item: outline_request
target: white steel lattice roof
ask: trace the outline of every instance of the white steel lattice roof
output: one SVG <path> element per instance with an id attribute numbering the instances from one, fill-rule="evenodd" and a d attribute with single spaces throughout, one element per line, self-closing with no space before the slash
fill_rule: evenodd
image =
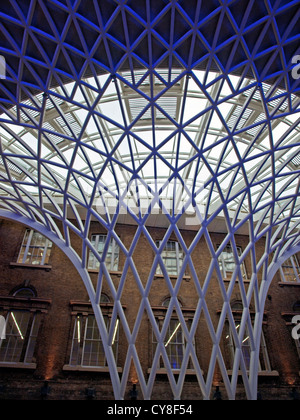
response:
<path id="1" fill-rule="evenodd" d="M 158 69 L 153 72 L 139 70 L 134 73 L 134 84 L 129 72 L 122 72 L 117 76 L 105 75 L 84 79 L 78 84 L 73 82 L 54 88 L 46 94 L 37 94 L 6 110 L 1 129 L 1 173 L 3 206 L 8 207 L 18 203 L 28 215 L 32 208 L 42 209 L 54 216 L 61 217 L 64 199 L 69 199 L 81 210 L 89 207 L 107 216 L 115 210 L 120 198 L 127 214 L 127 207 L 137 212 L 139 200 L 143 203 L 141 212 L 157 214 L 159 208 L 158 195 L 162 201 L 164 213 L 181 215 L 184 208 L 192 216 L 196 202 L 201 212 L 201 217 L 207 220 L 214 216 L 224 217 L 224 205 L 234 226 L 246 220 L 252 212 L 255 223 L 265 226 L 272 223 L 276 226 L 286 222 L 297 225 L 299 165 L 299 97 L 266 83 L 260 84 L 247 78 L 197 70 L 187 73 L 179 68 L 171 71 Z"/>

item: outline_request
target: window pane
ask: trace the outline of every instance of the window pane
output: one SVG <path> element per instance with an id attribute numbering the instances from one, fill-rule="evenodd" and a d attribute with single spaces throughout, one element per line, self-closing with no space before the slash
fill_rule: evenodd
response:
<path id="1" fill-rule="evenodd" d="M 173 241 L 168 241 L 164 249 L 161 254 L 161 257 L 165 268 L 168 274 L 171 275 L 177 276 L 182 266 L 183 262 L 184 255 L 180 246 L 177 242 Z M 158 265 L 156 272 L 156 274 L 162 274 L 162 268 Z M 159 247 L 161 243 L 159 241 L 155 244 Z"/>
<path id="2" fill-rule="evenodd" d="M 244 359 L 245 365 L 247 370 L 250 370 L 251 354 L 251 342 L 249 334 L 248 329 L 246 329 L 244 337 L 241 348 L 242 348 L 242 354 Z M 265 343 L 264 335 L 262 332 L 260 352 L 259 371 L 270 371 L 271 369 L 268 356 L 266 344 Z M 226 337 L 226 343 L 229 348 L 230 358 L 230 369 L 233 369 L 234 362 L 236 350 L 236 347 L 232 330 L 228 324 L 228 333 Z M 240 331 L 240 321 L 236 320 L 236 329 L 238 335 Z"/>
<path id="3" fill-rule="evenodd" d="M 106 358 L 98 326 L 94 315 L 90 315 L 85 318 L 81 316 L 77 317 L 74 328 L 72 348 L 70 358 L 70 365 L 88 367 L 103 367 L 107 366 Z M 116 358 L 118 347 L 119 323 L 117 323 L 116 332 L 114 336 L 113 350 Z M 109 328 L 109 318 L 105 317 L 107 328 Z M 82 335 L 82 331 L 84 331 L 84 335 Z"/>
<path id="4" fill-rule="evenodd" d="M 113 238 L 110 242 L 106 254 L 105 263 L 108 270 L 113 271 L 118 271 L 119 267 L 119 247 Z M 106 235 L 92 235 L 91 243 L 98 253 L 101 258 L 105 248 L 107 237 Z M 90 269 L 99 269 L 100 263 L 93 252 L 91 251 L 89 252 L 88 267 Z"/>
<path id="5" fill-rule="evenodd" d="M 15 311 L 9 313 L 7 321 L 6 330 L 6 339 L 1 341 L 0 356 L 0 360 L 3 362 L 9 362 L 13 363 L 22 362 L 21 358 L 24 348 L 26 340 L 30 318 L 30 313 L 28 312 Z"/>
<path id="6" fill-rule="evenodd" d="M 26 354 L 25 359 L 25 363 L 32 363 L 34 360 L 34 352 L 36 345 L 37 338 L 40 326 L 41 319 L 41 315 L 37 313 L 34 317 L 34 318 L 28 342 Z"/>
<path id="7" fill-rule="evenodd" d="M 102 367 L 106 366 L 106 360 L 104 350 L 101 339 L 98 327 L 96 320 L 94 316 L 88 316 L 86 323 L 86 331 L 84 343 L 82 364 L 83 366 L 96 367 Z M 106 321 L 108 322 L 108 318 Z"/>
<path id="8" fill-rule="evenodd" d="M 299 283 L 300 281 L 300 268 L 298 260 L 296 256 L 293 256 L 290 258 L 282 265 L 281 270 L 281 275 L 282 281 L 287 282 L 295 282 Z"/>
<path id="9" fill-rule="evenodd" d="M 14 296 L 30 298 L 35 297 L 35 294 L 32 289 L 28 288 L 21 288 L 23 289 L 19 289 L 16 293 L 15 291 Z"/>

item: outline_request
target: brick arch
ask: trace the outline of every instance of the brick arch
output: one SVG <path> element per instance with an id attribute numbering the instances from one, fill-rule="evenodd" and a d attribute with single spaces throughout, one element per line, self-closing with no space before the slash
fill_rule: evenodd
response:
<path id="1" fill-rule="evenodd" d="M 1 190 L 1 205 L 11 210 L 0 212 L 3 216 L 30 226 L 52 240 L 70 259 L 86 286 L 104 342 L 116 398 L 123 399 L 132 359 L 137 370 L 144 397 L 151 398 L 156 371 L 154 364 L 148 384 L 144 376 L 135 345 L 143 314 L 146 312 L 154 329 L 155 321 L 148 299 L 156 267 L 160 265 L 188 341 L 187 357 L 192 357 L 203 399 L 209 399 L 215 367 L 218 360 L 229 398 L 234 400 L 237 381 L 237 368 L 233 380 L 229 381 L 220 346 L 222 328 L 227 317 L 234 334 L 235 330 L 230 304 L 231 286 L 237 281 L 241 288 L 244 309 L 243 324 L 250 323 L 249 298 L 243 284 L 243 273 L 240 266 L 248 256 L 252 259 L 251 286 L 255 300 L 257 316 L 251 339 L 254 348 L 250 379 L 240 354 L 241 338 L 235 333 L 237 348 L 235 366 L 241 363 L 247 398 L 256 399 L 257 362 L 262 312 L 272 271 L 268 264 L 268 257 L 288 241 L 290 247 L 298 245 L 300 239 L 293 230 L 299 227 L 295 221 L 299 212 L 299 193 L 296 145 L 285 143 L 298 124 L 296 120 L 289 125 L 281 141 L 273 137 L 277 122 L 298 112 L 299 81 L 292 78 L 291 58 L 299 51 L 297 26 L 299 15 L 298 1 L 280 2 L 245 1 L 153 1 L 153 8 L 141 6 L 142 0 L 89 2 L 93 9 L 86 7 L 87 1 L 65 2 L 25 2 L 10 0 L 1 4 L 5 18 L 2 22 L 4 46 L 0 46 L 0 54 L 7 53 L 7 80 L 0 80 L 1 128 L 7 126 L 11 141 L 28 153 L 24 160 L 21 150 L 5 149 L 0 138 Z M 198 206 L 193 222 L 198 226 L 192 246 L 187 246 L 180 232 L 180 224 L 187 222 L 182 214 L 164 213 L 167 223 L 164 244 L 174 233 L 185 254 L 179 280 L 174 287 L 153 240 L 146 227 L 147 217 L 129 212 L 129 219 L 138 225 L 136 236 L 128 251 L 116 236 L 115 229 L 119 214 L 108 221 L 92 207 L 99 190 L 122 202 L 129 190 L 132 195 L 142 186 L 163 212 L 167 207 L 148 178 L 156 178 L 165 172 L 164 183 L 178 182 L 188 197 L 182 213 L 206 190 L 207 205 L 203 213 Z M 119 289 L 114 291 L 114 321 L 120 316 L 129 347 L 123 377 L 119 379 L 99 307 L 101 292 L 100 273 L 96 292 L 92 286 L 85 264 L 87 254 L 92 247 L 87 235 L 92 216 L 100 222 L 110 237 L 114 237 L 127 257 Z M 195 314 L 195 325 L 203 313 L 212 338 L 213 346 L 208 375 L 204 378 L 192 344 L 195 333 L 186 327 L 178 299 L 184 268 L 189 265 L 199 301 Z M 120 302 L 128 270 L 132 272 L 141 297 L 141 304 L 134 330 L 130 330 Z M 132 257 L 138 239 L 143 232 L 155 254 L 155 260 L 145 289 Z M 213 276 L 217 279 L 224 299 L 218 327 L 215 331 L 206 301 L 206 293 Z M 203 236 L 212 257 L 204 285 L 200 285 L 191 254 Z M 225 288 L 218 259 L 227 244 L 231 246 L 234 269 L 230 286 Z M 99 102 L 113 86 L 120 119 L 97 109 Z M 192 83 L 206 106 L 195 107 L 193 115 L 185 114 L 188 86 Z M 226 236 L 216 251 L 209 231 L 210 225 L 220 220 Z M 84 132 L 91 118 L 95 118 L 98 124 L 96 131 L 102 144 L 85 143 Z M 8 126 L 12 123 L 36 134 L 38 146 L 30 145 Z M 175 398 L 180 399 L 184 381 L 184 371 L 177 382 L 168 363 L 168 378 Z M 82 241 L 83 261 L 72 249 L 68 239 L 69 229 L 77 233 Z M 250 238 L 247 249 L 240 255 L 235 236 L 246 229 Z M 264 257 L 257 263 L 255 245 L 264 235 L 268 238 Z M 159 119 L 172 132 L 157 143 Z M 200 163 L 206 176 L 204 185 L 188 175 L 194 170 L 197 175 Z M 150 140 L 138 134 L 143 119 L 149 127 Z M 51 154 L 41 159 L 41 143 L 44 135 Z M 263 286 L 259 292 L 257 277 L 258 265 L 264 269 Z M 73 111 L 77 106 L 86 113 L 80 125 Z M 282 179 L 286 169 L 289 178 L 278 191 L 275 179 Z M 234 102 L 227 119 L 221 112 L 225 104 Z M 137 97 L 141 106 L 136 109 L 129 104 L 132 96 Z M 144 179 L 143 170 L 153 161 L 152 173 Z M 63 223 L 65 238 L 60 235 L 55 220 Z M 75 90 L 86 96 L 82 102 L 75 100 Z M 97 156 L 97 164 L 93 165 L 87 150 Z M 156 331 L 166 361 L 161 332 Z M 198 120 L 196 138 L 190 126 Z M 170 98 L 182 100 L 178 110 Z M 87 222 L 83 224 L 78 207 L 84 212 Z M 109 278 L 108 270 L 103 263 L 100 270 Z M 43 195 L 47 198 L 50 209 L 43 207 Z M 100 84 L 97 76 L 105 74 L 106 80 Z M 91 185 L 93 190 L 87 197 L 84 190 Z M 235 85 L 232 75 L 243 76 Z M 66 84 L 71 81 L 75 83 L 69 92 Z M 173 146 L 167 152 L 163 149 L 169 143 Z M 277 239 L 283 231 L 283 240 L 278 244 Z M 217 127 L 210 124 L 215 118 L 218 122 Z M 142 151 L 135 154 L 131 145 Z M 12 24 L 14 28 L 14 39 L 10 34 Z M 82 162 L 75 166 L 79 154 Z M 284 24 L 289 13 L 289 25 Z M 56 197 L 62 198 L 62 207 Z M 159 191 L 164 192 L 166 184 Z"/>
<path id="2" fill-rule="evenodd" d="M 101 310 L 100 306 L 96 301 L 96 294 L 89 275 L 88 271 L 83 267 L 81 259 L 75 251 L 69 246 L 65 242 L 58 234 L 51 231 L 41 224 L 37 222 L 20 215 L 13 214 L 7 211 L 0 209 L 0 217 L 9 220 L 16 222 L 35 230 L 43 235 L 57 246 L 66 256 L 70 261 L 78 273 L 86 288 L 91 303 L 102 339 L 107 341 L 107 332 Z M 120 387 L 117 378 L 118 374 L 113 353 L 112 348 L 108 346 L 104 346 L 104 349 L 110 371 L 110 373 L 116 399 L 122 399 L 119 391 Z"/>
<path id="3" fill-rule="evenodd" d="M 258 310 L 256 312 L 254 329 L 254 333 L 256 338 L 257 345 L 260 346 L 260 337 L 261 337 L 263 321 L 265 304 L 267 300 L 268 292 L 272 282 L 276 274 L 282 265 L 287 259 L 300 252 L 300 245 L 296 245 L 296 246 L 283 250 L 279 258 L 272 262 L 270 266 L 267 274 L 262 286 L 260 290 Z M 255 353 L 257 354 L 253 354 L 250 370 L 250 382 L 253 389 L 254 390 L 253 399 L 255 399 L 255 393 L 257 394 L 258 381 L 258 377 L 257 375 L 258 371 L 259 353 Z"/>

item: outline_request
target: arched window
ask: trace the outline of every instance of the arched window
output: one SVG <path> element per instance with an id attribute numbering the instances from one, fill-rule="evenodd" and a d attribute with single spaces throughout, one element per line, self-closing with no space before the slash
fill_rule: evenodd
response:
<path id="1" fill-rule="evenodd" d="M 21 264 L 40 265 L 48 265 L 52 248 L 52 242 L 50 241 L 40 233 L 30 229 L 27 229 L 24 236 L 19 255 L 17 262 Z"/>
<path id="2" fill-rule="evenodd" d="M 110 303 L 110 301 L 109 297 L 105 294 L 101 294 L 100 301 L 100 303 Z"/>
<path id="3" fill-rule="evenodd" d="M 4 309 L 0 315 L 5 318 L 5 336 L 0 341 L 0 363 L 3 365 L 8 365 L 12 367 L 21 367 L 24 365 L 35 368 L 36 364 L 36 350 L 39 331 L 42 319 L 45 315 L 51 302 L 49 300 L 37 298 L 35 290 L 31 287 L 21 286 L 13 291 L 8 301 L 5 297 L 0 297 L 0 307 Z M 9 305 L 8 309 L 5 308 Z"/>
<path id="4" fill-rule="evenodd" d="M 300 267 L 298 259 L 296 255 L 295 255 L 291 257 L 281 266 L 280 270 L 281 278 L 282 282 L 293 283 L 300 283 Z"/>
<path id="5" fill-rule="evenodd" d="M 168 241 L 165 247 L 161 253 L 161 257 L 163 261 L 164 266 L 169 276 L 178 276 L 182 267 L 184 258 L 184 253 L 179 243 L 175 241 Z M 159 264 L 157 267 L 156 274 L 160 275 L 164 274 L 160 265 Z M 159 249 L 162 243 L 161 241 L 157 241 L 156 244 Z"/>
<path id="6" fill-rule="evenodd" d="M 162 306 L 166 308 L 168 308 L 171 302 L 171 298 L 169 298 L 171 297 L 167 298 L 163 301 Z M 181 308 L 182 306 L 182 304 L 180 300 L 178 298 L 178 301 Z"/>
<path id="7" fill-rule="evenodd" d="M 242 338 L 241 335 L 241 321 L 243 309 L 244 307 L 242 302 L 236 301 L 231 304 L 231 306 L 235 322 L 235 329 L 238 336 L 241 341 L 241 346 L 242 354 L 247 371 L 250 369 L 250 365 L 252 349 L 252 345 L 249 330 L 247 325 Z M 228 332 L 226 338 L 226 343 L 229 349 L 230 359 L 230 369 L 233 369 L 236 351 L 236 342 L 234 336 L 234 332 L 231 327 L 229 323 L 227 324 Z M 260 354 L 259 369 L 261 371 L 271 371 L 270 363 L 268 355 L 267 348 L 264 336 L 264 333 L 262 333 Z"/>
<path id="8" fill-rule="evenodd" d="M 168 325 L 166 333 L 164 337 L 164 345 L 170 365 L 172 370 L 180 370 L 183 360 L 186 348 L 186 342 L 183 330 L 183 327 L 177 314 L 175 310 L 174 311 Z M 171 301 L 171 297 L 167 297 L 162 303 L 162 309 L 160 310 L 157 308 L 155 312 L 156 321 L 159 329 L 161 331 L 165 328 L 165 319 L 167 308 L 169 308 Z M 157 348 L 158 342 L 157 338 L 153 330 L 152 335 L 152 352 L 153 358 Z M 189 314 L 188 319 L 185 319 L 186 324 L 190 327 L 191 323 L 190 318 L 191 320 L 194 314 Z M 162 356 L 160 359 L 160 368 L 162 369 L 166 368 L 165 364 Z M 180 308 L 184 305 L 179 301 Z M 192 368 L 191 363 L 189 363 L 189 368 Z"/>
<path id="9" fill-rule="evenodd" d="M 26 287 L 18 289 L 15 293 L 14 291 L 13 296 L 18 297 L 31 298 L 36 297 L 36 294 L 33 289 Z"/>
<path id="10" fill-rule="evenodd" d="M 76 302 L 72 304 L 73 308 L 73 333 L 70 351 L 69 364 L 65 366 L 64 370 L 84 370 L 97 369 L 102 370 L 107 368 L 107 361 L 101 337 L 96 319 L 91 305 L 84 302 Z M 110 302 L 109 297 L 105 294 L 101 294 L 100 305 L 103 305 L 102 310 L 107 330 L 108 332 L 111 327 L 113 306 Z M 118 353 L 119 329 L 119 320 L 117 320 L 113 327 L 113 331 L 111 344 L 117 363 Z"/>
<path id="11" fill-rule="evenodd" d="M 300 301 L 298 301 L 294 303 L 293 308 L 293 312 L 299 312 L 300 314 Z"/>
<path id="12" fill-rule="evenodd" d="M 231 304 L 231 306 L 232 310 L 235 311 L 242 311 L 244 307 L 243 306 L 242 302 L 237 301 Z"/>
<path id="13" fill-rule="evenodd" d="M 16 363 L 31 364 L 35 362 L 34 354 L 41 318 L 41 313 L 32 313 L 28 310 L 12 310 L 8 312 L 6 319 L 6 338 L 0 341 L 0 362 L 5 363 Z"/>

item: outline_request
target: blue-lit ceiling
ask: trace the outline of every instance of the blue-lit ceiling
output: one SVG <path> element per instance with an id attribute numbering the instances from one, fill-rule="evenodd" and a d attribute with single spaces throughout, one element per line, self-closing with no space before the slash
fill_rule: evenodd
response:
<path id="1" fill-rule="evenodd" d="M 76 79 L 104 72 L 114 73 L 126 69 L 140 68 L 177 67 L 188 69 L 202 69 L 241 74 L 272 83 L 277 82 L 288 91 L 299 92 L 299 81 L 291 77 L 292 59 L 300 50 L 300 39 L 299 28 L 300 8 L 299 1 L 271 0 L 212 0 L 208 1 L 192 0 L 131 0 L 123 1 L 107 0 L 95 1 L 91 0 L 79 1 L 71 0 L 53 1 L 8 0 L 0 4 L 0 53 L 6 57 L 8 79 L 0 84 L 0 98 L 11 103 L 28 89 L 40 89 L 59 84 L 67 79 Z"/>

